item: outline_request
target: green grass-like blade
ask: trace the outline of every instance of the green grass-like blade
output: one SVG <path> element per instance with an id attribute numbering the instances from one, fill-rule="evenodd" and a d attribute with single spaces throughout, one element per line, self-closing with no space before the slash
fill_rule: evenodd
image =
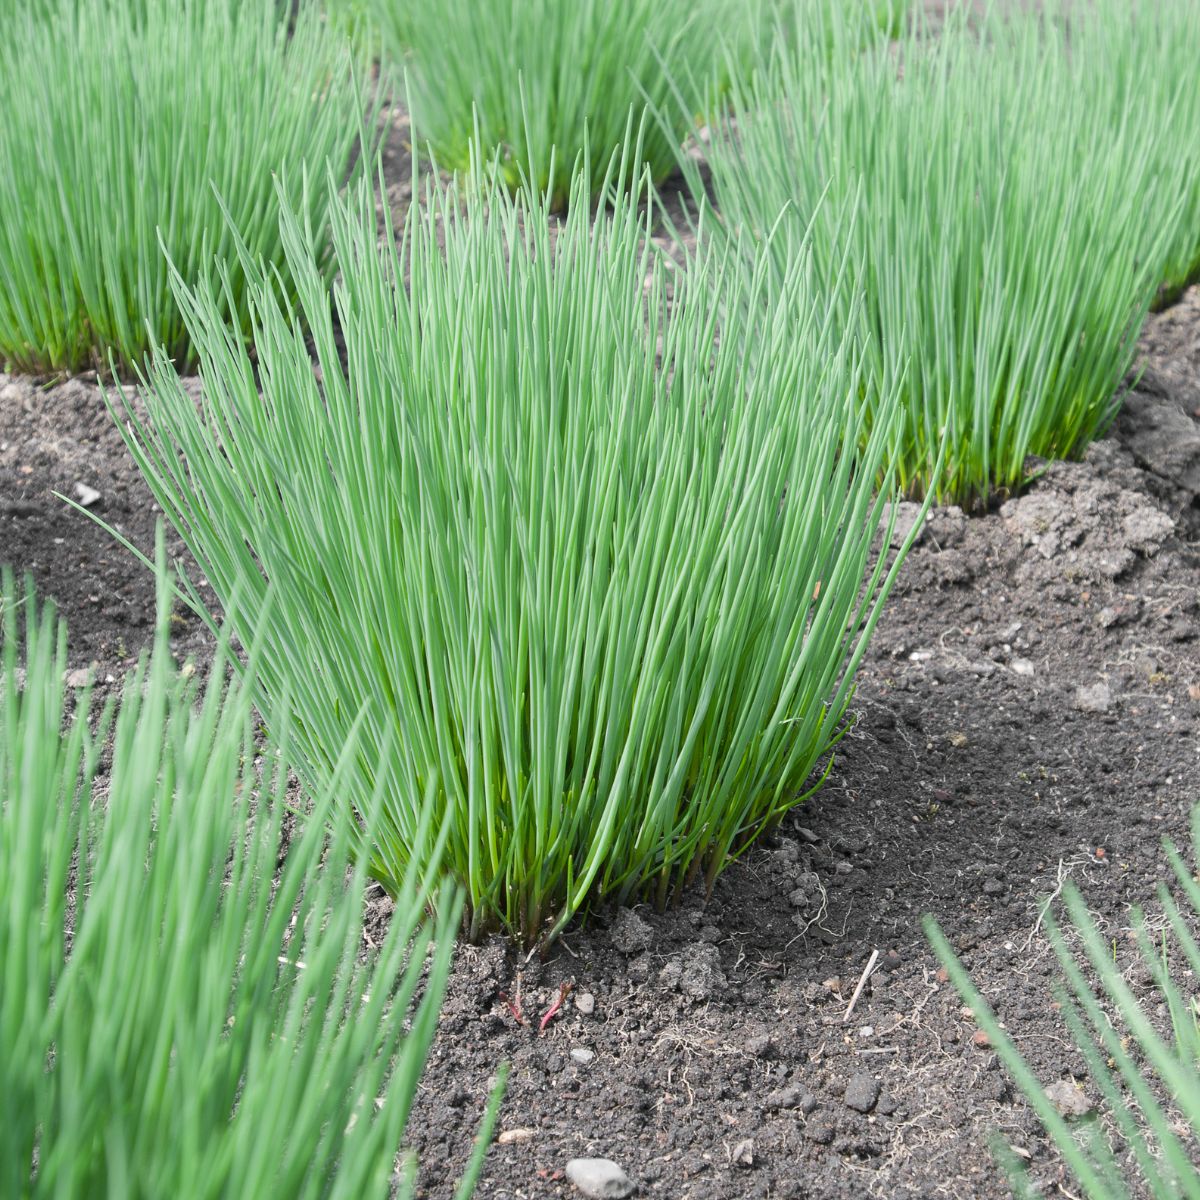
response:
<path id="1" fill-rule="evenodd" d="M 50 607 L 39 608 L 28 587 L 20 601 L 8 574 L 0 588 L 3 629 L 0 710 L 0 1193 L 33 1199 L 97 1197 L 389 1197 L 396 1158 L 447 978 L 459 901 L 435 882 L 408 875 L 396 890 L 396 908 L 383 945 L 370 958 L 360 957 L 365 863 L 349 876 L 339 867 L 349 848 L 331 793 L 316 793 L 302 818 L 293 819 L 284 767 L 290 736 L 286 723 L 276 729 L 280 751 L 260 755 L 249 691 L 235 680 L 226 687 L 228 639 L 222 640 L 206 690 L 175 667 L 168 646 L 170 592 L 162 576 L 155 652 L 132 673 L 117 703 L 95 727 L 86 690 L 67 709 L 64 682 L 66 635 Z M 330 777 L 336 786 L 354 755 L 352 742 Z M 112 761 L 99 770 L 108 731 Z M 431 924 L 425 910 L 435 901 L 442 918 Z"/>
<path id="2" fill-rule="evenodd" d="M 293 20 L 276 0 L 10 0 L 0 50 L 0 322 L 0 361 L 13 369 L 46 373 L 110 366 L 129 372 L 159 346 L 184 369 L 196 359 L 172 293 L 162 243 L 182 277 L 194 283 L 211 269 L 212 258 L 234 259 L 229 230 L 219 206 L 223 202 L 255 257 L 281 267 L 278 195 L 312 225 L 322 271 L 329 272 L 327 192 L 301 188 L 303 165 L 345 175 L 372 107 L 354 76 L 350 49 L 308 0 L 300 4 Z M 240 330 L 249 327 L 245 280 L 232 268 L 229 294 L 220 298 L 226 315 Z"/>
<path id="3" fill-rule="evenodd" d="M 287 216 L 282 238 L 300 301 L 294 313 L 247 253 L 237 266 L 252 283 L 256 363 L 228 331 L 214 290 L 175 279 L 178 302 L 200 355 L 206 395 L 198 409 L 162 355 L 147 380 L 148 423 L 125 412 L 130 449 L 220 597 L 241 596 L 244 633 L 264 646 L 256 693 L 272 725 L 286 694 L 294 712 L 300 771 L 316 783 L 363 705 L 363 744 L 353 776 L 352 803 L 382 787 L 387 802 L 371 868 L 388 884 L 429 856 L 416 817 L 430 801 L 451 823 L 445 869 L 467 889 L 471 935 L 499 925 L 534 943 L 600 899 L 668 898 L 696 877 L 710 882 L 754 836 L 799 800 L 841 731 L 854 673 L 893 573 L 887 556 L 869 570 L 889 472 L 888 400 L 869 431 L 855 402 L 865 373 L 860 353 L 814 300 L 811 259 L 804 255 L 768 295 L 769 262 L 747 279 L 737 257 L 713 248 L 677 270 L 653 246 L 636 153 L 608 166 L 609 211 L 589 212 L 592 171 L 581 165 L 566 219 L 552 224 L 544 194 L 509 191 L 479 164 L 462 189 L 432 190 L 378 246 L 374 196 L 363 186 L 332 206 L 340 275 L 332 304 L 303 222 Z M 269 581 L 277 603 L 262 612 Z"/>

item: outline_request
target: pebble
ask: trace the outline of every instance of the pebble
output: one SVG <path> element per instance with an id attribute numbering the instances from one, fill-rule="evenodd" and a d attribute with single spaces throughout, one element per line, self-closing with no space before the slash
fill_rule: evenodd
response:
<path id="1" fill-rule="evenodd" d="M 746 1044 L 746 1052 L 753 1057 L 761 1059 L 771 1059 L 777 1057 L 777 1047 L 773 1037 L 769 1034 L 764 1033 L 750 1038 Z"/>
<path id="2" fill-rule="evenodd" d="M 569 1161 L 566 1166 L 566 1174 L 571 1183 L 582 1193 L 597 1200 L 622 1200 L 633 1193 L 635 1185 L 622 1168 L 611 1160 L 603 1158 L 577 1158 Z"/>
<path id="3" fill-rule="evenodd" d="M 728 981 L 721 967 L 721 958 L 716 948 L 706 943 L 700 943 L 669 959 L 659 974 L 660 979 L 665 986 L 680 991 L 696 1000 L 705 1000 L 728 990 Z"/>
<path id="4" fill-rule="evenodd" d="M 1063 1116 L 1070 1118 L 1079 1118 L 1089 1115 L 1095 1107 L 1082 1090 L 1069 1081 L 1061 1080 L 1045 1088 L 1046 1096 Z"/>
<path id="5" fill-rule="evenodd" d="M 95 505 L 101 498 L 101 492 L 81 482 L 76 482 L 73 488 L 73 495 L 82 508 L 89 508 Z"/>
<path id="6" fill-rule="evenodd" d="M 815 1098 L 798 1084 L 793 1084 L 769 1094 L 764 1101 L 764 1108 L 768 1111 L 774 1111 L 798 1108 L 807 1112 L 816 1106 Z M 811 1102 L 811 1108 L 806 1106 Z"/>
<path id="7" fill-rule="evenodd" d="M 596 1003 L 594 995 L 588 992 L 584 992 L 576 995 L 574 1001 L 574 1005 L 579 1012 L 584 1015 L 590 1015 L 594 1012 Z"/>
<path id="8" fill-rule="evenodd" d="M 529 1128 L 514 1128 L 500 1133 L 497 1139 L 498 1144 L 503 1145 L 521 1144 L 533 1140 L 536 1135 L 536 1130 Z"/>
<path id="9" fill-rule="evenodd" d="M 1099 682 L 1089 686 L 1080 686 L 1075 692 L 1075 705 L 1080 711 L 1094 713 L 1106 713 L 1111 706 L 1112 700 L 1111 691 L 1107 683 Z"/>
<path id="10" fill-rule="evenodd" d="M 861 1073 L 852 1078 L 846 1088 L 844 1098 L 846 1106 L 865 1114 L 873 1110 L 880 1096 L 880 1084 L 872 1075 Z"/>
<path id="11" fill-rule="evenodd" d="M 1035 668 L 1033 662 L 1026 658 L 1014 658 L 1009 665 L 1012 672 L 1018 676 L 1027 677 L 1032 677 L 1035 673 Z"/>
<path id="12" fill-rule="evenodd" d="M 817 844 L 820 840 L 819 836 L 810 829 L 799 825 L 795 830 L 801 838 L 806 842 L 810 844 Z"/>
<path id="13" fill-rule="evenodd" d="M 738 1142 L 733 1151 L 732 1160 L 735 1165 L 748 1168 L 753 1166 L 755 1161 L 753 1139 L 748 1138 Z"/>
<path id="14" fill-rule="evenodd" d="M 984 881 L 982 890 L 985 894 L 993 897 L 1002 895 L 1005 890 L 1004 884 L 999 880 L 994 877 L 990 877 Z"/>
<path id="15" fill-rule="evenodd" d="M 628 955 L 638 954 L 648 949 L 654 940 L 653 929 L 640 915 L 631 909 L 622 909 L 617 915 L 610 928 L 610 936 L 613 946 L 622 953 Z"/>
<path id="16" fill-rule="evenodd" d="M 579 1065 L 586 1065 L 592 1062 L 595 1057 L 594 1051 L 584 1048 L 573 1048 L 569 1051 L 571 1060 Z"/>

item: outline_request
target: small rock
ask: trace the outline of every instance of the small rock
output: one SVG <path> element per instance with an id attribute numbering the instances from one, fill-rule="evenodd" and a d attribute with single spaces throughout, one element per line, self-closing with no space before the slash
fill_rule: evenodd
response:
<path id="1" fill-rule="evenodd" d="M 84 509 L 94 506 L 101 498 L 101 493 L 95 489 L 81 482 L 76 482 L 73 488 L 73 496 Z"/>
<path id="2" fill-rule="evenodd" d="M 745 1046 L 748 1054 L 756 1058 L 769 1060 L 777 1057 L 777 1047 L 773 1038 L 770 1034 L 760 1034 L 749 1039 Z"/>
<path id="3" fill-rule="evenodd" d="M 972 1042 L 975 1047 L 982 1049 L 990 1047 L 991 1043 L 987 1033 L 981 1029 L 977 1029 L 972 1036 Z"/>
<path id="4" fill-rule="evenodd" d="M 747 1138 L 736 1144 L 732 1156 L 732 1161 L 735 1165 L 748 1168 L 753 1166 L 755 1161 L 753 1139 Z"/>
<path id="5" fill-rule="evenodd" d="M 808 1139 L 818 1144 L 827 1145 L 832 1142 L 836 1134 L 836 1126 L 830 1117 L 820 1117 L 807 1123 L 805 1127 L 805 1134 Z"/>
<path id="6" fill-rule="evenodd" d="M 1009 665 L 1011 671 L 1018 676 L 1027 677 L 1032 677 L 1035 673 L 1035 668 L 1033 662 L 1026 658 L 1014 658 Z"/>
<path id="7" fill-rule="evenodd" d="M 586 1048 L 573 1048 L 569 1051 L 571 1060 L 579 1065 L 587 1065 L 593 1061 L 595 1057 L 594 1051 Z"/>
<path id="8" fill-rule="evenodd" d="M 846 1088 L 844 1099 L 846 1106 L 865 1114 L 873 1110 L 880 1096 L 880 1084 L 872 1075 L 861 1073 L 852 1078 Z"/>
<path id="9" fill-rule="evenodd" d="M 900 501 L 896 506 L 894 526 L 892 530 L 891 547 L 899 549 L 917 525 L 921 515 L 921 505 L 910 501 Z M 882 527 L 886 529 L 892 518 L 892 507 L 889 503 L 885 508 L 882 520 Z M 923 528 L 915 535 L 918 541 L 923 532 Z"/>
<path id="10" fill-rule="evenodd" d="M 711 945 L 703 943 L 688 948 L 684 953 L 669 960 L 660 973 L 660 979 L 667 986 L 698 1000 L 708 999 L 716 993 L 726 991 L 729 982 L 722 969 L 719 951 Z"/>
<path id="11" fill-rule="evenodd" d="M 86 687 L 92 680 L 93 676 L 90 668 L 82 668 L 73 670 L 67 672 L 64 679 L 66 686 L 73 689 L 80 689 Z"/>
<path id="12" fill-rule="evenodd" d="M 1045 1088 L 1046 1095 L 1062 1115 L 1069 1118 L 1079 1118 L 1089 1115 L 1095 1107 L 1082 1090 L 1070 1081 L 1061 1080 Z"/>
<path id="13" fill-rule="evenodd" d="M 536 1135 L 536 1130 L 529 1128 L 516 1128 L 503 1131 L 498 1135 L 497 1142 L 501 1145 L 508 1145 L 525 1143 L 534 1139 Z"/>
<path id="14" fill-rule="evenodd" d="M 887 1093 L 883 1093 L 880 1097 L 876 1105 L 875 1112 L 884 1116 L 891 1116 L 897 1111 L 899 1104 L 896 1098 Z"/>
<path id="15" fill-rule="evenodd" d="M 1107 683 L 1099 682 L 1089 686 L 1080 686 L 1075 692 L 1075 705 L 1080 711 L 1094 713 L 1106 713 L 1111 706 L 1112 700 L 1111 691 Z"/>
<path id="16" fill-rule="evenodd" d="M 576 994 L 574 1001 L 574 1005 L 579 1012 L 584 1015 L 590 1015 L 594 1012 L 596 1003 L 594 995 L 587 992 Z"/>
<path id="17" fill-rule="evenodd" d="M 0 500 L 0 515 L 4 515 L 16 517 L 25 517 L 36 516 L 39 511 L 38 505 L 32 501 L 12 500 Z"/>
<path id="18" fill-rule="evenodd" d="M 984 881 L 982 889 L 985 895 L 993 897 L 999 896 L 1003 894 L 1005 890 L 1004 884 L 999 880 L 992 876 Z"/>
<path id="19" fill-rule="evenodd" d="M 806 842 L 810 844 L 817 844 L 820 840 L 819 836 L 809 828 L 800 826 L 796 828 L 797 834 Z"/>
<path id="20" fill-rule="evenodd" d="M 617 950 L 627 955 L 636 955 L 648 949 L 653 941 L 653 929 L 641 916 L 631 909 L 621 909 L 610 927 L 610 936 L 612 943 Z"/>
<path id="21" fill-rule="evenodd" d="M 769 1094 L 764 1101 L 764 1108 L 768 1111 L 786 1110 L 801 1107 L 805 1099 L 810 1098 L 799 1085 L 793 1084 Z"/>
<path id="22" fill-rule="evenodd" d="M 633 1193 L 636 1187 L 621 1167 L 611 1160 L 603 1158 L 577 1158 L 569 1161 L 566 1166 L 567 1179 L 582 1193 L 597 1200 L 622 1200 Z"/>
<path id="23" fill-rule="evenodd" d="M 1156 554 L 1164 541 L 1174 532 L 1174 522 L 1164 512 L 1144 504 L 1128 514 L 1123 521 L 1123 532 L 1126 543 L 1137 551 L 1148 556 Z"/>

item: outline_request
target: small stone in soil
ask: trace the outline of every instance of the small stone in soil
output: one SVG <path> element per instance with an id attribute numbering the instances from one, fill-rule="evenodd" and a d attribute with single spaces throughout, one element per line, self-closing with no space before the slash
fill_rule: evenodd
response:
<path id="1" fill-rule="evenodd" d="M 806 1100 L 812 1099 L 811 1095 L 805 1092 L 799 1085 L 793 1084 L 769 1094 L 764 1101 L 764 1108 L 768 1111 L 773 1111 L 803 1107 Z"/>
<path id="2" fill-rule="evenodd" d="M 574 1001 L 574 1005 L 579 1012 L 584 1015 L 591 1015 L 595 1009 L 595 998 L 593 994 L 586 992 L 576 994 Z"/>
<path id="3" fill-rule="evenodd" d="M 566 1168 L 567 1177 L 584 1195 L 601 1200 L 621 1200 L 633 1193 L 635 1185 L 621 1167 L 611 1160 L 603 1158 L 578 1158 L 568 1161 Z"/>
<path id="4" fill-rule="evenodd" d="M 770 1059 L 777 1056 L 777 1048 L 773 1038 L 768 1034 L 761 1034 L 749 1039 L 746 1045 L 746 1052 L 754 1057 L 762 1059 Z"/>
<path id="5" fill-rule="evenodd" d="M 728 987 L 728 981 L 721 967 L 720 953 L 712 945 L 702 943 L 688 948 L 683 954 L 670 958 L 660 973 L 660 979 L 666 986 L 680 991 L 694 999 L 701 1000 L 709 999 L 714 994 L 725 992 Z"/>
<path id="6" fill-rule="evenodd" d="M 847 1085 L 844 1097 L 846 1106 L 865 1114 L 871 1112 L 874 1108 L 880 1096 L 880 1083 L 872 1076 L 864 1072 L 853 1077 Z"/>
<path id="7" fill-rule="evenodd" d="M 101 498 L 101 492 L 81 482 L 77 482 L 73 489 L 73 495 L 82 508 L 86 509 L 95 505 Z"/>
<path id="8" fill-rule="evenodd" d="M 595 1058 L 595 1054 L 592 1050 L 584 1048 L 574 1048 L 570 1050 L 570 1057 L 572 1061 L 579 1065 L 586 1065 L 592 1062 Z"/>
<path id="9" fill-rule="evenodd" d="M 640 915 L 630 909 L 622 909 L 617 915 L 610 928 L 610 936 L 613 946 L 622 953 L 628 955 L 636 955 L 648 949 L 653 941 L 653 929 Z"/>
<path id="10" fill-rule="evenodd" d="M 743 1167 L 752 1167 L 755 1161 L 753 1140 L 748 1138 L 741 1141 L 734 1147 L 732 1158 L 733 1164 Z"/>
<path id="11" fill-rule="evenodd" d="M 1069 1081 L 1061 1080 L 1045 1088 L 1046 1095 L 1062 1115 L 1069 1118 L 1079 1118 L 1089 1115 L 1095 1107 L 1082 1090 Z"/>
<path id="12" fill-rule="evenodd" d="M 497 1139 L 499 1145 L 521 1144 L 533 1140 L 536 1135 L 536 1130 L 529 1128 L 514 1128 L 500 1133 Z"/>
<path id="13" fill-rule="evenodd" d="M 805 1128 L 805 1133 L 808 1139 L 818 1144 L 827 1145 L 832 1142 L 836 1132 L 836 1127 L 830 1118 L 822 1117 L 808 1122 Z"/>
<path id="14" fill-rule="evenodd" d="M 1107 684 L 1102 681 L 1092 685 L 1078 687 L 1075 694 L 1075 705 L 1080 711 L 1094 713 L 1103 713 L 1108 711 L 1111 706 L 1112 700 L 1111 690 Z"/>
<path id="15" fill-rule="evenodd" d="M 874 1112 L 884 1116 L 889 1116 L 895 1113 L 899 1106 L 899 1102 L 889 1094 L 885 1093 L 880 1096 Z"/>

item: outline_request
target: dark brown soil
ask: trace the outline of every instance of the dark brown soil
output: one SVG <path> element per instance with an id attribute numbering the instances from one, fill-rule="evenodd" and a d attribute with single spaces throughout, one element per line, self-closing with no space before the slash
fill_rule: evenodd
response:
<path id="1" fill-rule="evenodd" d="M 1022 1151 L 1046 1194 L 1058 1194 L 1059 1168 L 1039 1126 L 945 983 L 919 928 L 923 913 L 937 917 L 1043 1081 L 1084 1078 L 1083 1064 L 1051 1009 L 1054 962 L 1039 928 L 1040 901 L 1068 877 L 1078 884 L 1119 947 L 1131 904 L 1149 900 L 1166 870 L 1160 838 L 1184 840 L 1191 806 L 1200 796 L 1200 292 L 1193 288 L 1176 307 L 1152 317 L 1142 342 L 1148 370 L 1112 434 L 1079 463 L 1054 465 L 1031 492 L 983 519 L 936 511 L 911 556 L 861 672 L 854 725 L 825 789 L 721 879 L 707 907 L 697 895 L 676 912 L 626 911 L 567 934 L 548 961 L 523 963 L 502 941 L 461 948 L 410 1134 L 421 1165 L 422 1196 L 447 1200 L 465 1163 L 496 1064 L 511 1060 L 511 1082 L 479 1195 L 497 1200 L 571 1195 L 563 1167 L 572 1156 L 606 1156 L 620 1163 L 645 1195 L 712 1200 L 728 1197 L 1002 1197 L 1008 1192 L 987 1147 L 994 1132 Z M 55 497 L 84 484 L 100 493 L 93 509 L 150 554 L 157 512 L 114 431 L 95 383 L 77 380 L 54 386 L 0 376 L 0 560 L 28 572 L 70 621 L 72 668 L 96 664 L 100 679 L 118 681 L 147 639 L 153 611 L 153 579 L 103 530 Z M 520 995 L 534 1026 L 568 980 L 575 988 L 541 1036 L 517 1023 L 500 994 Z M 204 627 L 180 613 L 176 653 L 207 653 Z M 882 960 L 848 1018 L 850 996 L 874 950 Z"/>

